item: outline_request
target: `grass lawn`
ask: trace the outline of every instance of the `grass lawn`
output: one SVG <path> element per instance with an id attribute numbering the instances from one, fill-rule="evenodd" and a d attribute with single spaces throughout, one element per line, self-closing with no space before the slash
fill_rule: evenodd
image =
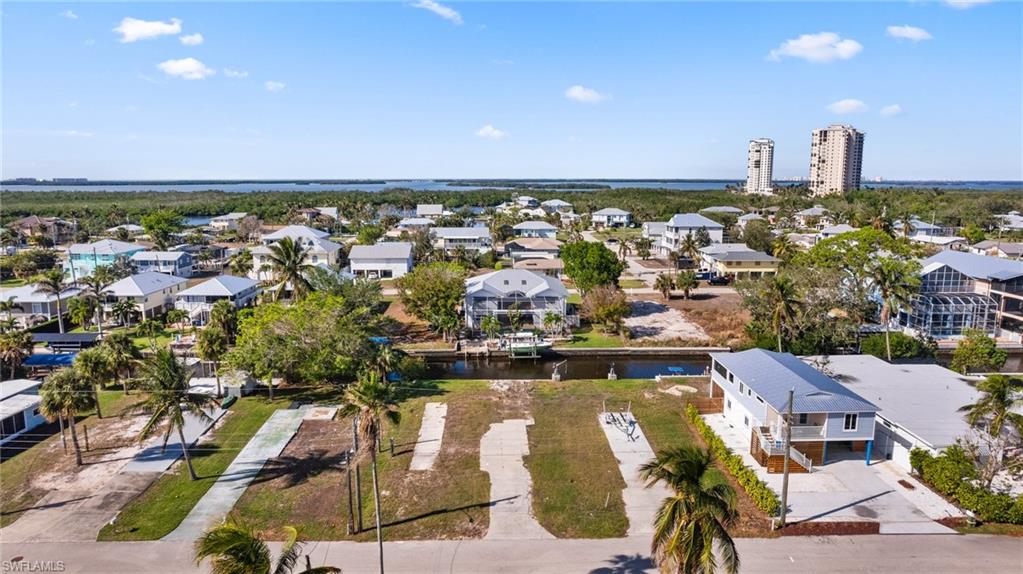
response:
<path id="1" fill-rule="evenodd" d="M 485 533 L 489 523 L 489 476 L 479 469 L 479 441 L 490 425 L 503 419 L 498 401 L 486 381 L 439 381 L 436 389 L 416 392 L 401 404 L 402 421 L 396 427 L 385 421 L 383 445 L 387 447 L 391 437 L 395 442 L 395 456 L 391 456 L 388 449 L 378 455 L 384 536 L 390 540 L 479 538 Z M 267 468 L 246 491 L 233 510 L 235 516 L 273 538 L 281 538 L 281 526 L 295 525 L 308 538 L 318 540 L 374 540 L 374 506 L 369 459 L 362 463 L 363 533 L 347 535 L 348 505 L 346 475 L 338 466 L 339 452 L 350 447 L 351 418 L 326 423 L 332 426 L 326 431 L 306 422 L 281 457 L 289 463 L 285 469 Z M 408 468 L 421 423 L 424 406 L 428 402 L 446 402 L 448 409 L 441 451 L 432 471 L 412 471 Z M 329 442 L 317 439 L 318 435 L 333 437 Z"/>
<path id="2" fill-rule="evenodd" d="M 581 305 L 582 301 L 582 296 L 578 293 L 570 293 L 566 301 L 568 304 Z"/>
<path id="3" fill-rule="evenodd" d="M 0 462 L 0 481 L 2 485 L 0 492 L 0 527 L 6 526 L 19 518 L 24 510 L 35 505 L 48 491 L 33 485 L 31 480 L 41 473 L 56 471 L 60 468 L 74 468 L 73 454 L 64 455 L 58 425 L 49 423 L 30 432 L 36 435 L 51 434 L 30 446 L 15 438 L 11 443 L 28 448 Z M 127 406 L 140 397 L 136 396 L 125 396 L 119 391 L 100 391 L 100 401 L 105 417 L 102 421 L 94 415 L 83 416 L 78 419 L 80 445 L 84 448 L 83 426 L 90 428 L 91 447 L 104 447 L 109 445 L 103 434 L 104 427 L 121 422 L 116 416 Z M 126 437 L 115 437 L 118 442 L 124 443 Z M 5 457 L 12 448 L 9 444 L 5 449 Z M 88 462 L 91 453 L 82 452 Z M 100 456 L 104 452 L 95 450 Z"/>
<path id="4" fill-rule="evenodd" d="M 619 287 L 623 289 L 632 288 L 649 288 L 647 282 L 637 279 L 624 279 L 619 281 Z"/>
<path id="5" fill-rule="evenodd" d="M 147 349 L 151 347 L 153 340 L 148 337 L 136 335 L 136 327 L 127 328 L 125 327 L 115 327 L 113 328 L 104 328 L 104 334 L 126 331 L 131 336 L 133 344 L 140 349 Z M 162 329 L 155 340 L 158 348 L 164 348 L 168 346 L 174 338 L 174 336 L 181 331 L 175 330 Z M 72 333 L 97 332 L 95 328 L 91 328 L 86 330 L 80 326 L 68 331 Z"/>
<path id="6" fill-rule="evenodd" d="M 162 476 L 137 498 L 122 509 L 115 522 L 104 527 L 99 533 L 98 540 L 156 540 L 169 533 L 178 525 L 234 459 L 238 453 L 275 410 L 285 408 L 294 397 L 276 397 L 272 403 L 263 397 L 252 396 L 240 399 L 232 406 L 221 427 L 215 430 L 211 441 L 201 443 L 192 454 L 195 470 L 200 479 L 195 481 L 190 480 L 185 466 L 182 462 Z"/>
<path id="7" fill-rule="evenodd" d="M 592 327 L 586 327 L 572 332 L 572 341 L 567 343 L 562 343 L 557 346 L 561 347 L 574 348 L 597 348 L 620 347 L 625 346 L 625 343 L 620 336 L 616 335 L 602 333 L 600 330 Z"/>
<path id="8" fill-rule="evenodd" d="M 11 278 L 0 281 L 0 287 L 17 287 L 25 285 L 28 281 L 26 279 Z"/>
<path id="9" fill-rule="evenodd" d="M 642 235 L 642 228 L 607 228 L 598 231 L 594 231 L 593 235 L 600 240 L 605 241 L 609 239 L 626 240 L 634 240 Z"/>
<path id="10" fill-rule="evenodd" d="M 982 534 L 1001 535 L 1015 537 L 1023 537 L 1023 525 L 996 523 L 985 523 L 974 527 L 966 526 L 956 527 L 955 530 L 962 534 Z"/>

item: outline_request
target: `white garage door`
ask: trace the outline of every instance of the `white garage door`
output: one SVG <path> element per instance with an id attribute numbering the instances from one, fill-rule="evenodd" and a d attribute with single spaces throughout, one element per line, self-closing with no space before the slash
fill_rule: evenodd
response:
<path id="1" fill-rule="evenodd" d="M 910 448 L 904 445 L 897 440 L 893 442 L 892 460 L 906 471 L 911 471 L 910 458 Z"/>

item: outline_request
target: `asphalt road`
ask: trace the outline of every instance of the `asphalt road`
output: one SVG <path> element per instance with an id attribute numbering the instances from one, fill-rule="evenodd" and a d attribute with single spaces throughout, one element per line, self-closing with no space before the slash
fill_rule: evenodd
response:
<path id="1" fill-rule="evenodd" d="M 940 574 L 969 572 L 1002 573 L 1023 572 L 1023 545 L 1018 538 L 987 536 L 904 536 L 796 537 L 777 539 L 740 539 L 738 543 L 743 573 L 791 572 Z M 451 541 L 396 542 L 384 544 L 387 573 L 437 574 L 442 573 L 637 574 L 656 571 L 649 560 L 648 537 L 607 540 Z M 0 544 L 0 572 L 16 571 L 10 560 L 49 562 L 50 571 L 105 574 L 193 573 L 209 571 L 197 568 L 192 561 L 190 542 L 140 542 L 132 543 L 26 543 Z M 341 567 L 346 574 L 374 573 L 377 568 L 376 546 L 372 543 L 308 543 L 305 548 L 314 565 L 328 564 Z M 53 568 L 59 560 L 63 570 Z"/>

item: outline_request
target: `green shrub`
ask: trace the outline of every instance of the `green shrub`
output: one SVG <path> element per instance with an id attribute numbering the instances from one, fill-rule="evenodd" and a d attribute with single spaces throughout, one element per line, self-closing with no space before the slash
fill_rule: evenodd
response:
<path id="1" fill-rule="evenodd" d="M 973 512 L 981 521 L 1017 524 L 1023 524 L 1023 497 L 1014 498 L 1009 494 L 993 492 L 974 484 L 977 474 L 975 467 L 961 447 L 955 444 L 936 457 L 920 449 L 913 449 L 910 454 L 910 463 L 925 482 L 938 492 L 952 499 L 962 507 Z"/>
<path id="2" fill-rule="evenodd" d="M 780 506 L 780 501 L 777 494 L 761 481 L 754 470 L 746 466 L 741 457 L 730 451 L 724 442 L 700 416 L 698 410 L 692 405 L 687 405 L 685 411 L 686 416 L 694 426 L 707 444 L 710 451 L 728 470 L 751 498 L 756 506 L 767 514 L 772 516 L 778 513 Z"/>
<path id="3" fill-rule="evenodd" d="M 910 463 L 911 467 L 917 474 L 922 476 L 923 472 L 923 468 L 926 463 L 934 457 L 927 451 L 917 448 L 913 448 L 910 453 Z"/>
<path id="4" fill-rule="evenodd" d="M 905 358 L 928 357 L 933 356 L 935 351 L 929 343 L 897 331 L 889 333 L 893 359 Z M 868 336 L 861 341 L 861 353 L 869 354 L 883 359 L 887 358 L 885 335 L 881 333 Z"/>

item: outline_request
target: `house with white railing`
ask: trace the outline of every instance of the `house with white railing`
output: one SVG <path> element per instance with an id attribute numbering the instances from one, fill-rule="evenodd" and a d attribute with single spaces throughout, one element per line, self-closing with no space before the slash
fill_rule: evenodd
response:
<path id="1" fill-rule="evenodd" d="M 724 226 L 717 222 L 699 214 L 691 213 L 675 214 L 665 225 L 660 244 L 659 249 L 663 255 L 669 255 L 678 251 L 686 237 L 690 235 L 696 237 L 702 230 L 706 231 L 711 243 L 722 243 Z"/>
<path id="2" fill-rule="evenodd" d="M 468 252 L 482 254 L 490 251 L 494 248 L 492 238 L 488 227 L 435 227 L 430 231 L 435 241 L 435 247 L 443 250 L 448 256 L 460 248 Z"/>
<path id="3" fill-rule="evenodd" d="M 791 354 L 757 349 L 737 353 L 712 353 L 710 397 L 719 398 L 724 419 L 733 428 L 748 435 L 749 453 L 769 472 L 781 472 L 784 461 L 784 442 L 788 425 L 791 431 L 790 457 L 798 466 L 790 465 L 790 472 L 808 472 L 830 460 L 861 456 L 869 464 L 875 433 L 875 417 L 879 408 L 834 379 Z M 790 389 L 793 395 L 791 420 L 787 420 Z"/>
<path id="4" fill-rule="evenodd" d="M 219 301 L 227 301 L 237 310 L 254 304 L 262 289 L 260 283 L 249 278 L 229 275 L 221 275 L 208 280 L 178 292 L 174 306 L 187 312 L 191 321 L 196 324 L 205 324 L 209 319 L 213 306 Z"/>
<path id="5" fill-rule="evenodd" d="M 466 325 L 469 329 L 480 329 L 483 317 L 494 316 L 504 324 L 510 324 L 516 315 L 521 326 L 531 325 L 542 328 L 546 314 L 553 313 L 566 322 L 568 292 L 560 280 L 550 276 L 522 269 L 505 269 L 467 279 L 464 305 Z"/>

